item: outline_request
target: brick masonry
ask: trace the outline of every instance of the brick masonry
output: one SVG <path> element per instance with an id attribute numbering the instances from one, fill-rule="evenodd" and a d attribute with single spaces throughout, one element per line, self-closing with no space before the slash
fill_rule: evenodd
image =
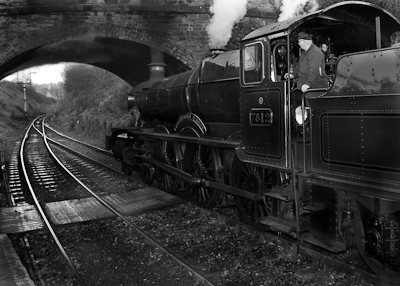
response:
<path id="1" fill-rule="evenodd" d="M 212 0 L 0 0 L 0 77 L 3 77 L 19 69 L 41 64 L 63 61 L 74 61 L 92 64 L 111 71 L 132 84 L 145 80 L 148 75 L 149 47 L 155 47 L 166 54 L 165 60 L 168 65 L 167 75 L 196 67 L 208 51 L 208 36 L 206 31 L 211 15 L 209 9 L 212 4 Z M 279 13 L 276 0 L 248 0 L 247 13 L 242 21 L 234 26 L 231 38 L 225 48 L 228 50 L 237 48 L 239 40 L 254 29 L 275 21 Z"/>

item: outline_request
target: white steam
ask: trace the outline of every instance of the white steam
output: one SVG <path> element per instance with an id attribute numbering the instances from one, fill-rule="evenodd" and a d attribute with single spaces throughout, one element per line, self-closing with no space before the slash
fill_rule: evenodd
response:
<path id="1" fill-rule="evenodd" d="M 291 18 L 313 12 L 319 9 L 319 5 L 317 0 L 282 0 L 282 6 L 280 7 L 281 13 L 279 16 L 278 20 L 279 22 L 284 21 Z"/>
<path id="2" fill-rule="evenodd" d="M 152 63 L 164 63 L 164 55 L 161 51 L 156 48 L 152 47 L 150 47 L 150 51 L 151 59 Z"/>
<path id="3" fill-rule="evenodd" d="M 231 37 L 233 25 L 238 22 L 245 16 L 247 9 L 247 0 L 214 0 L 214 4 L 210 7 L 210 11 L 213 15 L 211 19 L 209 24 L 206 29 L 209 37 L 209 48 L 223 48 L 227 43 Z"/>

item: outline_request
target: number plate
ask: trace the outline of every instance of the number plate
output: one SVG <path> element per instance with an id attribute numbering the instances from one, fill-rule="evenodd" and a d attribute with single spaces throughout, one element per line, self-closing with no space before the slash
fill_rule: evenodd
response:
<path id="1" fill-rule="evenodd" d="M 273 113 L 271 109 L 269 108 L 255 108 L 250 110 L 250 125 L 255 126 L 269 126 L 272 124 L 273 120 Z"/>

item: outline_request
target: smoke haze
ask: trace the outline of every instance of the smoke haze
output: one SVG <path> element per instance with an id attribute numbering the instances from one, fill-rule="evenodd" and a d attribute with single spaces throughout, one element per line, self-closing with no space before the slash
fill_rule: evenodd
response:
<path id="1" fill-rule="evenodd" d="M 214 4 L 210 7 L 210 11 L 213 15 L 210 20 L 210 24 L 206 28 L 209 38 L 209 48 L 223 48 L 227 43 L 231 37 L 233 25 L 238 22 L 245 16 L 247 9 L 247 0 L 214 0 Z"/>
<path id="2" fill-rule="evenodd" d="M 150 47 L 150 51 L 152 63 L 164 63 L 164 56 L 163 52 L 162 52 L 156 48 L 152 47 Z"/>
<path id="3" fill-rule="evenodd" d="M 287 20 L 296 16 L 298 16 L 313 12 L 319 9 L 319 5 L 317 0 L 282 0 L 282 6 L 280 7 L 281 13 L 279 16 L 278 20 L 279 22 Z"/>

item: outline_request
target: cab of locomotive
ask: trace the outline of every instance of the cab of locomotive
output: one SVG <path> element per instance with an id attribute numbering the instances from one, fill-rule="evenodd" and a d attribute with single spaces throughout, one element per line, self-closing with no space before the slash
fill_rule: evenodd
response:
<path id="1" fill-rule="evenodd" d="M 265 166 L 274 167 L 284 170 L 290 170 L 293 166 L 292 162 L 298 162 L 300 167 L 304 167 L 301 159 L 293 160 L 293 155 L 296 142 L 307 142 L 311 132 L 309 102 L 314 98 L 327 98 L 331 95 L 330 91 L 335 82 L 337 65 L 340 60 L 350 54 L 356 54 L 382 47 L 390 47 L 390 34 L 399 29 L 397 21 L 380 8 L 372 5 L 363 5 L 358 2 L 343 2 L 318 11 L 284 21 L 267 25 L 252 32 L 242 39 L 240 46 L 240 59 L 241 63 L 240 78 L 240 105 L 241 145 L 236 153 L 241 160 L 247 162 L 256 162 Z M 289 77 L 284 77 L 295 67 L 302 52 L 297 42 L 297 34 L 303 31 L 313 35 L 313 43 L 320 48 L 325 56 L 325 70 L 321 74 L 327 77 L 329 84 L 328 88 L 310 89 L 304 94 L 296 91 L 295 80 Z"/>
<path id="2" fill-rule="evenodd" d="M 237 151 L 240 160 L 253 165 L 299 175 L 293 183 L 293 192 L 301 198 L 301 216 L 308 221 L 301 236 L 302 240 L 335 253 L 345 252 L 356 245 L 361 255 L 374 272 L 392 282 L 399 277 L 399 223 L 400 219 L 399 202 L 399 185 L 400 179 L 398 135 L 400 48 L 391 46 L 391 35 L 400 30 L 400 21 L 377 6 L 350 1 L 337 4 L 305 17 L 263 27 L 245 37 L 241 43 L 240 102 L 241 144 Z M 299 31 L 310 31 L 315 44 L 326 54 L 326 73 L 331 85 L 324 90 L 311 89 L 297 97 L 294 92 L 294 82 L 287 76 L 301 54 L 296 36 Z M 283 179 L 277 187 L 272 186 L 268 191 L 262 190 L 267 197 L 286 201 L 289 196 Z M 277 223 L 260 218 L 261 224 L 277 229 Z M 269 208 L 266 215 L 276 216 Z"/>
<path id="3" fill-rule="evenodd" d="M 292 72 L 299 55 L 299 49 L 295 40 L 295 35 L 289 29 L 278 33 L 262 35 L 242 42 L 240 50 L 241 65 L 240 82 L 241 95 L 240 102 L 241 106 L 242 146 L 238 153 L 242 160 L 257 161 L 263 164 L 285 169 L 290 168 L 289 146 L 294 139 L 301 138 L 302 131 L 301 122 L 298 115 L 298 121 L 295 120 L 296 107 L 301 105 L 301 98 L 294 97 L 295 82 L 287 75 Z"/>

